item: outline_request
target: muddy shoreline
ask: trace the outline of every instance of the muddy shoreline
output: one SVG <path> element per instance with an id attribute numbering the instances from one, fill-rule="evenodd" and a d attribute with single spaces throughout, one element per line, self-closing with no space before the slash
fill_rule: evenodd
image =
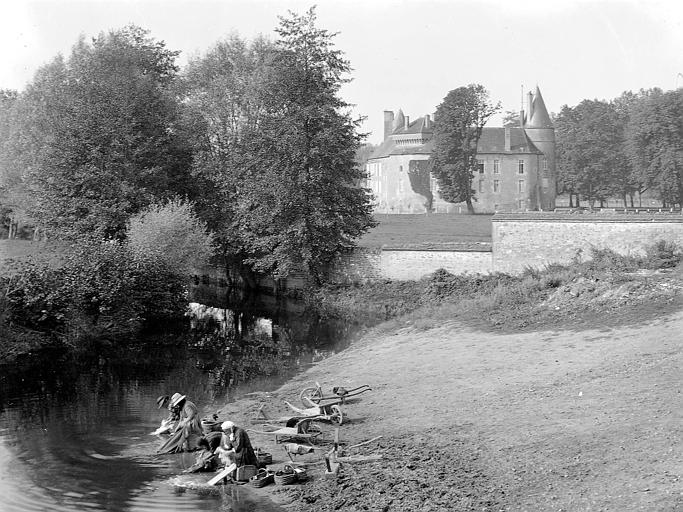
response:
<path id="1" fill-rule="evenodd" d="M 318 381 L 329 394 L 333 386 L 356 387 L 367 383 L 374 389 L 343 406 L 348 419 L 339 428 L 342 448 L 381 436 L 379 440 L 346 452 L 379 460 L 343 464 L 337 477 L 325 478 L 323 456 L 330 443 L 311 454 L 295 456 L 295 462 L 305 464 L 312 479 L 301 486 L 272 486 L 253 490 L 292 510 L 313 511 L 340 510 L 673 510 L 683 502 L 681 446 L 680 369 L 683 365 L 680 336 L 683 325 L 683 306 L 679 296 L 668 314 L 637 325 L 601 327 L 598 317 L 592 328 L 509 333 L 493 333 L 474 330 L 455 323 L 423 331 L 409 325 L 390 333 L 372 330 L 346 350 L 320 362 L 272 393 L 257 393 L 221 408 L 220 415 L 251 429 L 261 429 L 251 421 L 261 406 L 272 418 L 292 414 L 283 400 L 298 404 L 300 390 Z M 271 436 L 251 432 L 252 443 L 272 453 L 274 470 L 290 462 L 281 444 L 276 445 Z M 329 440 L 336 426 L 321 424 Z"/>

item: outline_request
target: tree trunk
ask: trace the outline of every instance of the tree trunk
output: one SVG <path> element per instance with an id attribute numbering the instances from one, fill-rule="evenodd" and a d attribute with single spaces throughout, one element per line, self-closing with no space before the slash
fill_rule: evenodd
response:
<path id="1" fill-rule="evenodd" d="M 624 192 L 622 193 L 622 197 L 624 208 L 628 207 L 627 206 L 627 197 L 626 192 Z"/>
<path id="2" fill-rule="evenodd" d="M 475 214 L 474 209 L 471 197 L 467 197 L 466 200 L 467 209 L 469 214 Z"/>
<path id="3" fill-rule="evenodd" d="M 572 208 L 574 207 L 573 202 L 573 193 L 571 192 L 569 192 L 569 207 Z"/>

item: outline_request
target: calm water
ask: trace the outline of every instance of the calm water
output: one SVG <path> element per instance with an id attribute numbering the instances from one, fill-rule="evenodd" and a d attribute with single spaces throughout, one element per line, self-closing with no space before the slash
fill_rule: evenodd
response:
<path id="1" fill-rule="evenodd" d="M 97 354 L 78 357 L 50 354 L 23 364 L 0 368 L 0 511 L 158 511 L 181 510 L 206 511 L 267 511 L 280 509 L 254 495 L 247 486 L 230 486 L 209 492 L 176 486 L 177 475 L 194 461 L 194 454 L 155 455 L 160 440 L 150 434 L 164 416 L 154 402 L 159 395 L 181 391 L 201 408 L 213 410 L 249 392 L 272 390 L 313 361 L 343 347 L 349 337 L 349 329 L 323 323 L 311 317 L 298 304 L 264 304 L 261 299 L 252 300 L 246 308 L 228 310 L 192 304 L 194 330 L 181 336 L 157 336 L 154 345 L 144 349 L 133 345 L 124 349 L 103 349 Z"/>

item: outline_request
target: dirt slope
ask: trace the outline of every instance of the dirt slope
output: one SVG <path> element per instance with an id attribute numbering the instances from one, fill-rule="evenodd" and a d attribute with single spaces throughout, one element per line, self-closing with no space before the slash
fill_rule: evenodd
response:
<path id="1" fill-rule="evenodd" d="M 293 491 L 271 490 L 278 499 L 294 499 L 293 510 L 582 510 L 683 510 L 683 454 L 680 441 L 683 415 L 682 375 L 683 306 L 679 296 L 668 315 L 637 326 L 507 334 L 480 332 L 452 324 L 423 332 L 408 326 L 391 335 L 370 333 L 354 346 L 322 362 L 275 393 L 228 405 L 223 414 L 245 422 L 259 404 L 266 403 L 268 412 L 276 416 L 288 413 L 281 400 L 295 401 L 299 390 L 317 380 L 329 392 L 332 386 L 371 385 L 374 391 L 345 406 L 350 421 L 339 429 L 346 446 L 382 435 L 382 439 L 352 452 L 384 456 L 381 461 L 344 465 L 339 479 L 318 479 Z M 254 444 L 270 447 L 277 461 L 284 462 L 282 449 L 271 444 L 267 436 L 252 434 Z M 320 477 L 321 463 L 310 465 L 313 477 Z M 319 452 L 299 458 L 311 462 L 321 459 Z"/>

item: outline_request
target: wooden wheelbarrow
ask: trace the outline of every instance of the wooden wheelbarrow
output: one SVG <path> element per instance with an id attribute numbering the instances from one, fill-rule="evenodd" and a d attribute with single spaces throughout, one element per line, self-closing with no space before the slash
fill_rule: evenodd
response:
<path id="1" fill-rule="evenodd" d="M 264 424 L 263 427 L 270 430 L 261 430 L 247 429 L 248 431 L 260 434 L 274 436 L 276 443 L 288 441 L 304 440 L 312 444 L 323 432 L 318 426 L 311 424 L 313 418 L 291 418 L 286 427 Z"/>
<path id="2" fill-rule="evenodd" d="M 299 395 L 300 399 L 305 406 L 309 407 L 310 402 L 318 404 L 324 401 L 338 401 L 343 404 L 348 399 L 359 395 L 367 391 L 371 391 L 370 386 L 366 384 L 352 389 L 347 389 L 343 387 L 339 386 L 332 388 L 332 395 L 325 396 L 320 385 L 317 381 L 315 386 L 304 388 Z"/>
<path id="3" fill-rule="evenodd" d="M 301 401 L 308 407 L 302 409 L 297 407 L 286 401 L 284 403 L 303 418 L 309 418 L 312 420 L 318 420 L 329 421 L 334 424 L 342 425 L 344 418 L 344 414 L 341 405 L 344 399 L 338 399 L 333 402 L 321 403 L 317 403 L 304 396 Z"/>

